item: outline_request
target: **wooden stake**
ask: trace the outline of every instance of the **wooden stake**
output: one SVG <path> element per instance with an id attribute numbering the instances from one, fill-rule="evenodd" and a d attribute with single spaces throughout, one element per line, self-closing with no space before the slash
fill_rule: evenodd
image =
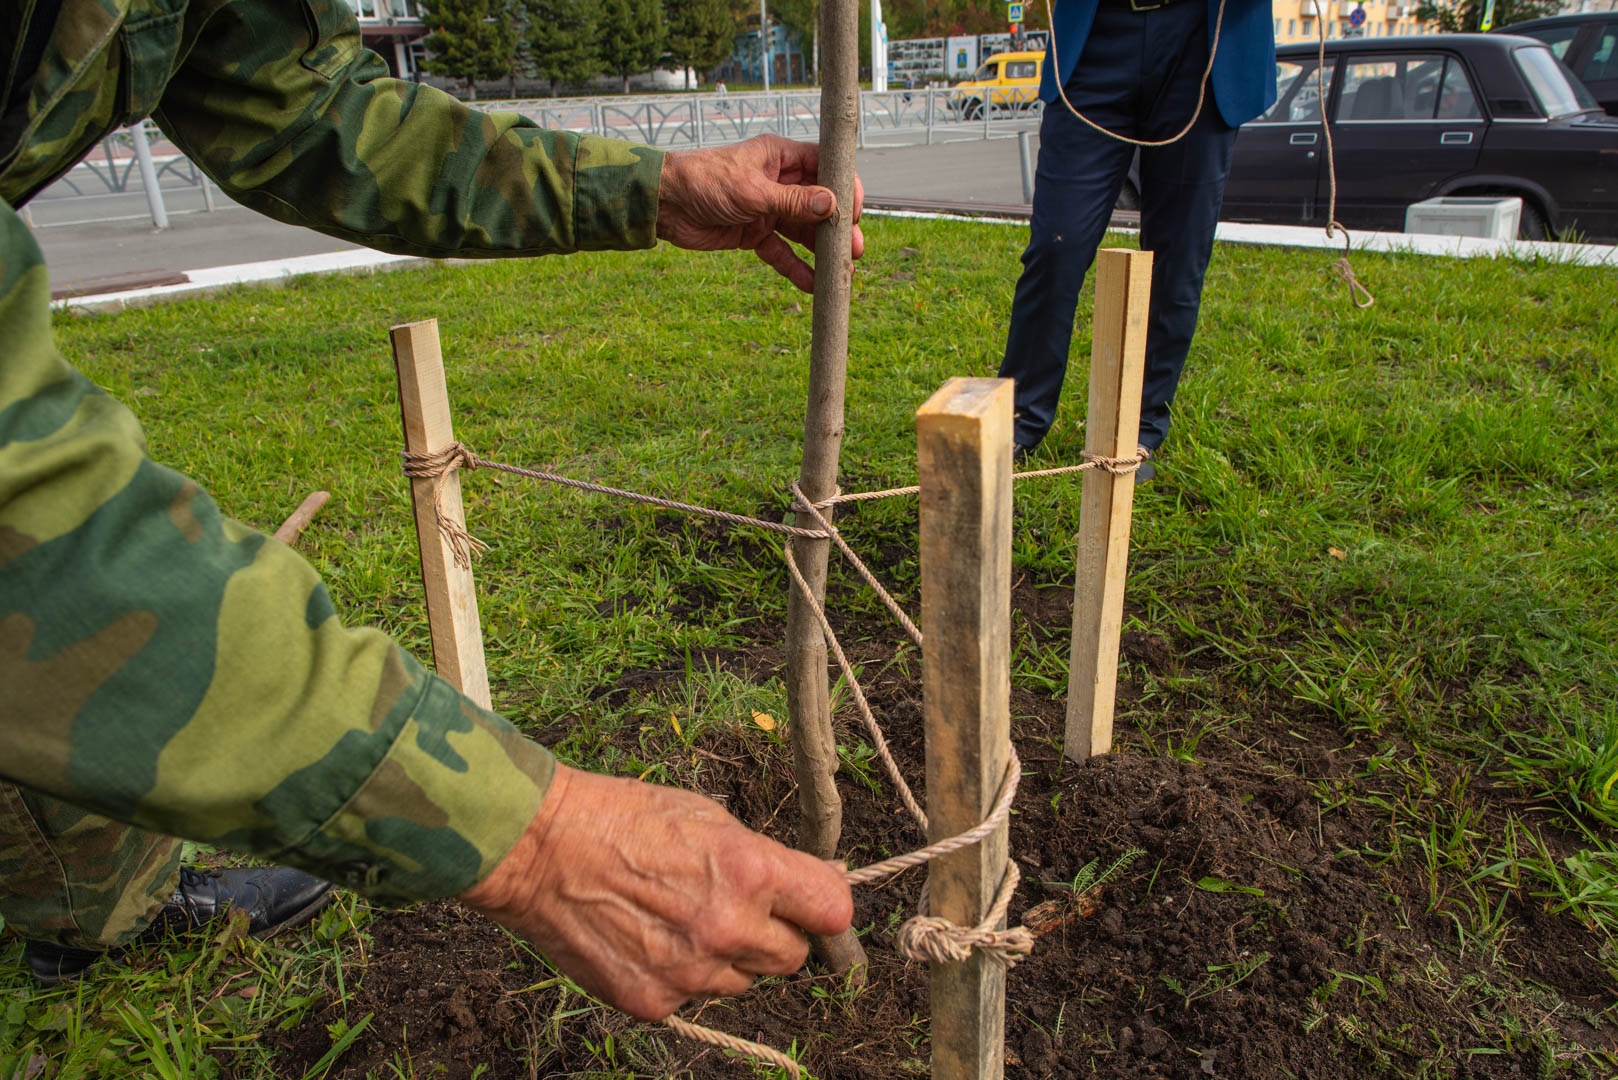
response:
<path id="1" fill-rule="evenodd" d="M 456 565 L 450 539 L 440 530 L 435 503 L 435 485 L 441 486 L 438 503 L 448 521 L 465 527 L 459 472 L 451 472 L 441 478 L 410 478 L 435 668 L 439 674 L 476 703 L 489 709 L 491 702 L 472 572 Z M 394 326 L 390 332 L 397 372 L 406 449 L 412 453 L 431 453 L 449 446 L 454 440 L 436 320 Z"/>
<path id="2" fill-rule="evenodd" d="M 1009 760 L 1012 386 L 1010 379 L 951 379 L 918 412 L 926 773 L 930 842 L 956 835 L 984 821 L 994 804 Z M 1003 1073 L 1005 970 L 979 953 L 966 962 L 931 964 L 932 1080 L 999 1080 Z M 1007 870 L 1007 830 L 1004 825 L 982 843 L 929 863 L 929 912 L 965 927 L 984 920 Z"/>
<path id="3" fill-rule="evenodd" d="M 1118 476 L 1099 469 L 1086 472 L 1083 481 L 1064 753 L 1076 762 L 1111 750 L 1119 647 L 1135 479 L 1132 475 Z M 1129 249 L 1107 249 L 1098 253 L 1086 452 L 1109 457 L 1130 457 L 1137 449 L 1153 254 Z"/>
<path id="4" fill-rule="evenodd" d="M 302 502 L 274 533 L 274 538 L 289 545 L 294 543 L 303 530 L 330 499 L 330 492 L 323 490 L 317 490 L 305 498 Z"/>
<path id="5" fill-rule="evenodd" d="M 859 116 L 858 53 L 858 0 L 822 0 L 821 30 L 827 44 L 821 107 L 821 138 L 817 180 L 835 193 L 838 208 L 831 219 L 817 226 L 811 364 L 799 485 L 806 497 L 816 502 L 835 494 L 844 417 L 854 196 L 854 158 Z M 795 587 L 788 598 L 786 655 L 788 703 L 801 815 L 799 848 L 824 859 L 835 858 L 841 833 L 842 807 L 835 780 L 838 761 L 830 714 L 826 644 L 810 605 Z M 824 603 L 829 540 L 792 539 L 791 551 L 817 602 Z M 834 938 L 810 937 L 817 959 L 833 972 L 845 972 L 865 962 L 864 950 L 851 930 Z M 816 527 L 810 514 L 795 515 L 799 526 Z"/>

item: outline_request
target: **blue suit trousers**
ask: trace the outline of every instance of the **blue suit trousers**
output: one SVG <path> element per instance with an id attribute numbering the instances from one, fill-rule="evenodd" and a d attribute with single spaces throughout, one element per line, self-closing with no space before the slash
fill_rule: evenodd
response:
<path id="1" fill-rule="evenodd" d="M 1074 106 L 1093 121 L 1118 134 L 1149 141 L 1173 137 L 1196 113 L 1196 123 L 1185 137 L 1167 146 L 1140 149 L 1141 248 L 1155 252 L 1139 443 L 1155 451 L 1168 433 L 1171 405 L 1196 326 L 1201 292 L 1237 131 L 1221 118 L 1210 89 L 1197 114 L 1198 89 L 1209 60 L 1207 5 L 1191 0 L 1140 13 L 1114 0 L 1103 0 L 1078 62 L 1064 90 Z M 1066 369 L 1078 296 L 1137 149 L 1085 126 L 1060 99 L 1047 104 L 1043 115 L 1030 236 L 1014 298 L 1001 376 L 1016 379 L 1016 443 L 1027 448 L 1038 444 L 1053 424 Z"/>

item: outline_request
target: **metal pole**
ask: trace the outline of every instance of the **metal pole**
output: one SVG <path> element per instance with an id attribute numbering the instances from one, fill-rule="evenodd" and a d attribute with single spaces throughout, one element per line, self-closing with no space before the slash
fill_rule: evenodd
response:
<path id="1" fill-rule="evenodd" d="M 760 0 L 760 32 L 761 66 L 763 89 L 767 94 L 770 89 L 770 68 L 768 19 L 766 5 L 766 0 Z"/>
<path id="2" fill-rule="evenodd" d="M 207 175 L 198 170 L 206 212 L 210 213 L 215 212 L 216 206 L 211 184 Z"/>
<path id="3" fill-rule="evenodd" d="M 169 223 L 144 126 L 144 120 L 129 126 L 137 163 L 155 228 L 159 230 L 166 229 Z"/>
<path id="4" fill-rule="evenodd" d="M 929 84 L 927 91 L 926 116 L 925 125 L 927 146 L 933 144 L 935 116 L 935 87 Z"/>
<path id="5" fill-rule="evenodd" d="M 1024 204 L 1031 204 L 1033 200 L 1034 188 L 1034 163 L 1031 145 L 1031 133 L 1026 130 L 1018 131 L 1019 156 L 1020 157 L 1023 198 Z"/>

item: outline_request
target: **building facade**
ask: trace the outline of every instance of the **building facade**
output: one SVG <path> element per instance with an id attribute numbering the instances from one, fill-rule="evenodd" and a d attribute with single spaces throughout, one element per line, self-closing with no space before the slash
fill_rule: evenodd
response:
<path id="1" fill-rule="evenodd" d="M 1418 4 L 1403 0 L 1273 0 L 1272 9 L 1275 36 L 1278 44 L 1317 41 L 1323 25 L 1327 40 L 1352 37 L 1397 37 L 1432 32 L 1431 28 L 1416 16 Z"/>
<path id="2" fill-rule="evenodd" d="M 430 31 L 423 20 L 418 0 L 345 0 L 358 16 L 364 45 L 384 57 L 389 65 L 391 73 L 400 78 L 413 78 L 420 69 L 424 51 L 421 42 Z"/>

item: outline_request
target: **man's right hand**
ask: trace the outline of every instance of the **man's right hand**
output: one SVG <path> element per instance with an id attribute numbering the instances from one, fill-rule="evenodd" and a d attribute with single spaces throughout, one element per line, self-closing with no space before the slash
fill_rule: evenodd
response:
<path id="1" fill-rule="evenodd" d="M 840 868 L 784 846 L 746 828 L 715 802 L 694 793 L 559 767 L 551 789 L 517 845 L 486 879 L 461 896 L 463 901 L 534 943 L 561 969 L 602 1000 L 645 1021 L 665 1018 L 690 998 L 740 994 L 760 975 L 792 973 L 807 959 L 806 931 L 830 937 L 848 928 L 852 917 L 852 897 Z"/>

